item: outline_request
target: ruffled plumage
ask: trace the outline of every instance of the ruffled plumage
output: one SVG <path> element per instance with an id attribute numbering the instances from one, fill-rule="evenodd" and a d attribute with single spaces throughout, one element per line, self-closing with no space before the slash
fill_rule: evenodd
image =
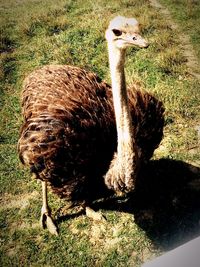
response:
<path id="1" fill-rule="evenodd" d="M 61 197 L 74 200 L 84 199 L 95 190 L 98 190 L 100 186 L 105 186 L 103 176 L 109 168 L 110 163 L 117 148 L 117 136 L 111 87 L 106 83 L 102 81 L 94 74 L 79 68 L 71 66 L 49 65 L 36 70 L 25 79 L 22 95 L 22 112 L 24 119 L 24 124 L 22 125 L 18 145 L 19 156 L 23 164 L 29 166 L 31 172 L 35 173 L 37 178 L 43 180 L 47 180 L 53 191 Z M 138 149 L 138 153 L 142 162 L 150 159 L 154 151 L 158 146 L 163 136 L 164 110 L 162 103 L 148 93 L 133 88 L 128 90 L 130 108 L 134 130 L 134 135 Z"/>

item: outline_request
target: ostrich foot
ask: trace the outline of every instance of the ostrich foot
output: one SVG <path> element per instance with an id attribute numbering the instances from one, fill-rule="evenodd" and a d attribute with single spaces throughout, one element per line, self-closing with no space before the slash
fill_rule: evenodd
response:
<path id="1" fill-rule="evenodd" d="M 94 210 L 87 206 L 85 208 L 86 215 L 90 218 L 96 221 L 100 221 L 105 222 L 106 220 L 106 218 L 99 212 L 94 211 Z"/>
<path id="2" fill-rule="evenodd" d="M 58 231 L 56 226 L 51 216 L 51 214 L 49 208 L 46 208 L 42 207 L 40 222 L 40 224 L 43 229 L 47 228 L 51 234 L 56 235 L 58 235 Z"/>

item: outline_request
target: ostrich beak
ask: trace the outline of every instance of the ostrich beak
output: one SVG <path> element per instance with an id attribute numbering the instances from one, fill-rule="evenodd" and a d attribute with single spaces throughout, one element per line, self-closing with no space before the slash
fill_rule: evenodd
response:
<path id="1" fill-rule="evenodd" d="M 139 46 L 141 48 L 146 48 L 150 45 L 149 44 L 141 35 L 137 34 L 134 34 L 127 36 L 127 40 L 126 41 L 128 44 L 132 46 L 132 45 Z"/>

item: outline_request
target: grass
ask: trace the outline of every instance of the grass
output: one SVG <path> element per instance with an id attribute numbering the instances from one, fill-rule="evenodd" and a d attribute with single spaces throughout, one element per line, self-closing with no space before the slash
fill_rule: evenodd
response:
<path id="1" fill-rule="evenodd" d="M 191 75 L 183 55 L 181 43 L 176 32 L 167 25 L 165 17 L 150 6 L 148 0 L 94 1 L 72 1 L 62 0 L 56 3 L 52 0 L 37 1 L 33 0 L 14 0 L 4 1 L 0 0 L 1 26 L 0 106 L 0 197 L 1 201 L 0 214 L 0 266 L 140 266 L 144 262 L 190 239 L 198 234 L 200 216 L 199 197 L 200 193 L 199 172 L 200 159 L 198 133 L 197 129 L 200 125 L 199 100 L 200 81 Z M 143 34 L 151 43 L 147 50 L 132 49 L 128 51 L 126 69 L 128 85 L 135 82 L 148 91 L 153 93 L 165 103 L 166 115 L 165 136 L 152 161 L 143 172 L 133 195 L 128 198 L 112 199 L 95 203 L 93 208 L 100 209 L 108 220 L 103 223 L 93 222 L 82 214 L 78 216 L 73 215 L 74 210 L 65 211 L 65 203 L 50 194 L 51 207 L 59 225 L 60 233 L 58 237 L 51 236 L 47 231 L 41 231 L 38 224 L 41 205 L 40 185 L 30 178 L 29 172 L 20 165 L 16 151 L 19 129 L 22 122 L 19 100 L 22 82 L 25 76 L 37 67 L 47 64 L 74 64 L 94 71 L 105 80 L 110 81 L 104 32 L 110 18 L 119 14 L 137 17 L 141 23 Z M 199 52 L 198 41 L 200 37 L 198 26 L 199 17 L 196 15 L 200 7 L 199 1 L 176 1 L 168 0 L 166 2 L 175 19 L 190 36 L 198 58 Z M 181 3 L 187 2 L 187 6 Z"/>
<path id="2" fill-rule="evenodd" d="M 179 24 L 182 29 L 182 31 L 188 35 L 195 49 L 198 61 L 200 62 L 200 49 L 199 45 L 200 41 L 200 30 L 198 26 L 199 25 L 200 17 L 199 19 L 200 8 L 199 1 L 197 0 L 182 0 L 184 1 L 178 0 L 165 0 L 167 1 L 162 0 L 159 2 L 162 2 L 170 11 L 173 17 Z"/>

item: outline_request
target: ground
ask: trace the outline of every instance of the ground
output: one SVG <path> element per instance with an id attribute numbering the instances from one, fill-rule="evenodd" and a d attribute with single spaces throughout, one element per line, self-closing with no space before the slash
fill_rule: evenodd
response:
<path id="1" fill-rule="evenodd" d="M 6 1 L 0 0 L 1 22 L 1 32 L 0 103 L 0 198 L 1 202 L 0 213 L 0 266 L 137 266 L 199 235 L 200 215 L 200 156 L 199 149 L 200 123 L 199 100 L 200 94 L 199 67 L 200 57 L 199 42 L 200 38 L 199 21 L 200 2 L 193 0 L 170 0 L 110 1 L 98 0 L 94 3 L 90 0 L 70 1 L 62 0 L 58 3 L 52 0 L 45 1 L 31 0 L 12 0 Z M 166 109 L 164 137 L 152 160 L 142 172 L 132 196 L 105 199 L 101 199 L 93 205 L 94 209 L 102 212 L 108 220 L 96 223 L 75 209 L 66 209 L 70 205 L 50 194 L 50 204 L 60 232 L 58 238 L 39 228 L 39 221 L 41 205 L 41 185 L 31 178 L 29 172 L 21 166 L 17 155 L 16 146 L 20 126 L 22 122 L 20 106 L 20 95 L 22 82 L 25 76 L 37 67 L 47 64 L 74 64 L 96 72 L 100 77 L 109 82 L 109 73 L 104 32 L 110 18 L 119 15 L 136 16 L 142 25 L 142 35 L 151 42 L 149 48 L 144 50 L 134 49 L 128 51 L 126 67 L 127 81 L 128 85 L 134 83 L 154 94 L 163 101 Z"/>

